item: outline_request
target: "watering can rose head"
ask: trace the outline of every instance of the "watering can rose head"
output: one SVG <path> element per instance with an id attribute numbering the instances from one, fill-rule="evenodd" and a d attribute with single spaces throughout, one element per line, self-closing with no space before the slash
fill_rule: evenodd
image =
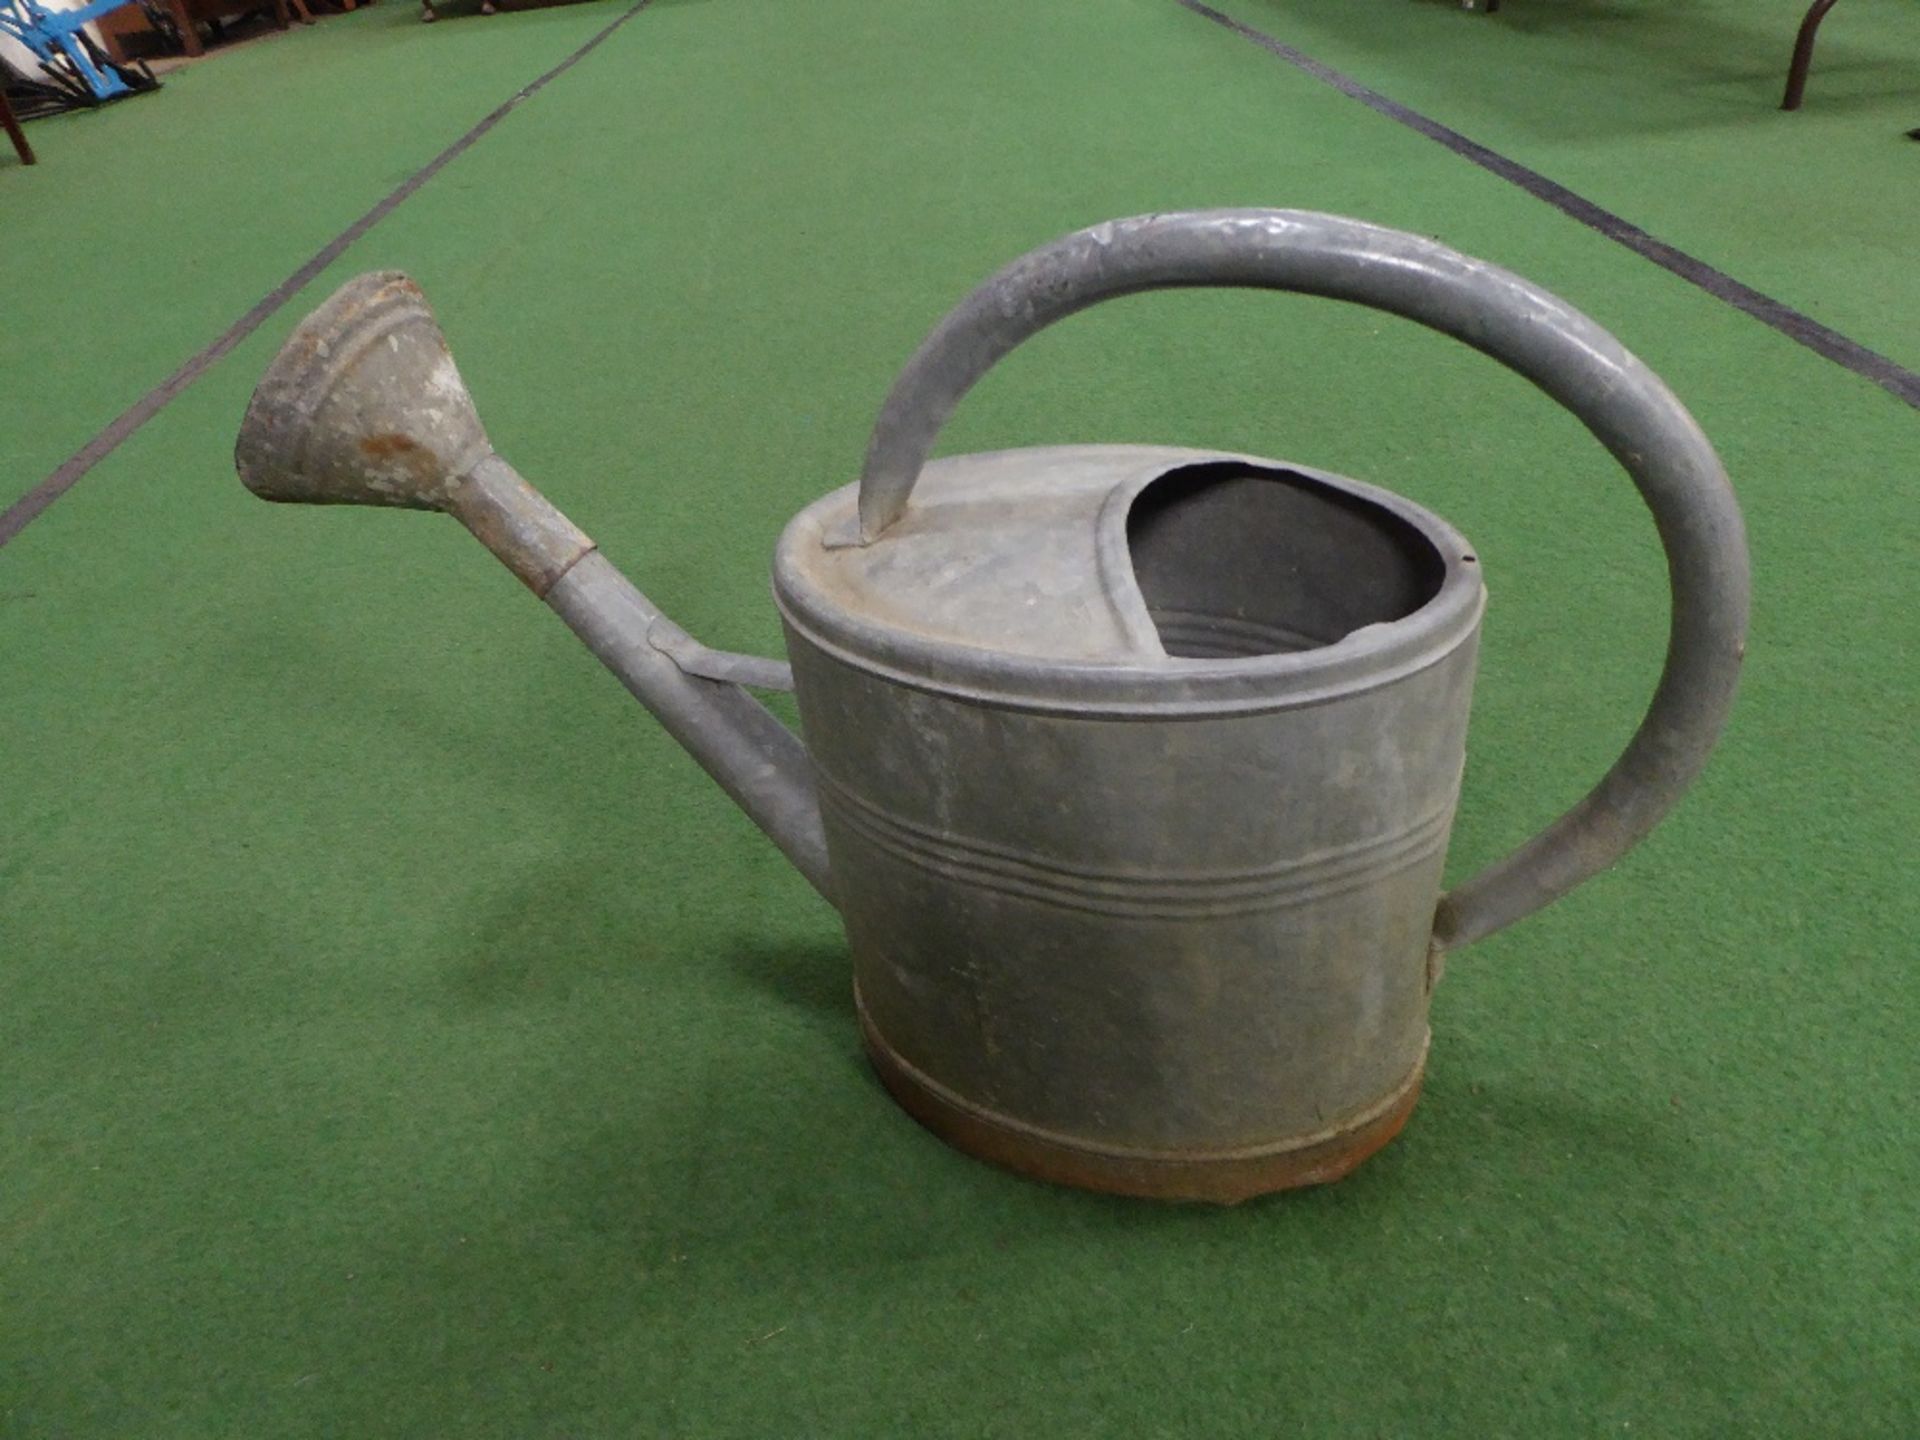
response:
<path id="1" fill-rule="evenodd" d="M 1018 260 L 961 303 L 912 357 L 881 410 L 860 481 L 823 497 L 791 521 L 773 561 L 789 663 L 710 651 L 677 627 L 492 450 L 419 291 L 392 273 L 354 280 L 301 326 L 256 392 L 238 447 L 242 478 L 264 498 L 448 510 L 562 617 L 841 912 L 854 962 L 858 1023 L 881 1077 L 907 1110 L 957 1146 L 1027 1174 L 1118 1193 L 1225 1201 L 1342 1176 L 1398 1132 L 1418 1094 L 1439 957 L 1559 897 L 1637 844 L 1700 771 L 1730 708 L 1745 633 L 1748 576 L 1742 521 L 1715 453 L 1667 388 L 1593 322 L 1519 278 L 1415 236 L 1304 211 L 1213 211 L 1135 217 L 1067 236 Z M 1157 288 L 1219 285 L 1288 290 L 1368 305 L 1430 325 L 1506 363 L 1568 407 L 1629 470 L 1666 545 L 1675 598 L 1667 666 L 1640 730 L 1587 798 L 1506 859 L 1443 895 L 1441 869 L 1461 778 L 1483 589 L 1473 550 L 1445 521 L 1389 491 L 1306 467 L 1233 454 L 1138 446 L 1053 447 L 928 460 L 937 433 L 970 386 L 1037 330 L 1109 297 Z M 747 693 L 760 686 L 795 690 L 806 745 Z"/>

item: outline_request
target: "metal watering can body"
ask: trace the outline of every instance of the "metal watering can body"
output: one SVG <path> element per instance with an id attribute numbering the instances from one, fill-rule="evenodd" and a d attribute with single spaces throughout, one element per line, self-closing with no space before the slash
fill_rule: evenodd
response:
<path id="1" fill-rule="evenodd" d="M 913 1114 L 960 1144 L 1049 1177 L 1150 1194 L 1237 1195 L 1335 1175 L 1392 1135 L 1413 1103 L 1426 1053 L 1429 938 L 1462 765 L 1482 589 L 1466 542 L 1441 522 L 1397 497 L 1312 471 L 1221 455 L 1140 447 L 1080 447 L 961 457 L 927 466 L 909 512 L 877 545 L 836 545 L 857 505 L 851 490 L 814 505 L 792 524 L 778 548 L 774 577 L 854 964 L 863 1037 L 887 1085 Z"/>
<path id="2" fill-rule="evenodd" d="M 391 274 L 354 281 L 303 325 L 257 391 L 237 452 L 243 479 L 266 498 L 392 504 L 454 512 L 555 609 L 753 817 L 844 917 L 863 1039 L 883 1081 L 907 1110 L 958 1147 L 1031 1175 L 1117 1193 L 1223 1201 L 1340 1177 L 1395 1135 L 1414 1103 L 1426 1058 L 1428 1001 L 1443 955 L 1549 902 L 1614 861 L 1649 831 L 1703 766 L 1731 704 L 1745 632 L 1748 578 L 1741 518 L 1712 448 L 1664 386 L 1591 321 L 1516 277 L 1413 236 L 1303 211 L 1215 211 L 1139 217 L 1079 232 L 1014 262 L 949 315 L 907 366 L 881 412 L 861 480 L 802 511 L 779 542 L 773 576 L 807 748 L 745 692 L 790 683 L 787 666 L 708 650 L 676 628 L 490 449 L 417 290 Z M 1229 454 L 1137 446 L 1057 447 L 928 461 L 943 421 L 990 365 L 1044 326 L 1114 295 L 1197 284 L 1286 289 L 1370 305 L 1426 323 L 1498 358 L 1565 403 L 1623 463 L 1655 515 L 1676 593 L 1667 666 L 1647 716 L 1621 758 L 1582 803 L 1504 861 L 1443 896 L 1440 877 L 1462 773 L 1483 588 L 1471 547 L 1442 520 L 1390 492 L 1305 467 Z"/>

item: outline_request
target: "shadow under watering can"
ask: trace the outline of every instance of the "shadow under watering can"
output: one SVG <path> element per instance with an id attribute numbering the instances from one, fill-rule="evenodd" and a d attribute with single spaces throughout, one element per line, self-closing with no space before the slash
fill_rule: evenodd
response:
<path id="1" fill-rule="evenodd" d="M 764 831 L 845 921 L 864 1043 L 884 1083 L 908 1111 L 954 1145 L 1019 1172 L 1118 1194 L 1223 1201 L 1341 1177 L 1398 1133 L 1418 1094 L 1440 958 L 1562 896 L 1644 838 L 1703 767 L 1732 703 L 1748 617 L 1748 564 L 1741 517 L 1719 461 L 1691 418 L 1655 376 L 1589 319 L 1518 277 L 1419 237 L 1305 211 L 1165 213 L 1102 224 L 1037 249 L 983 284 L 939 325 L 907 365 L 880 412 L 860 480 L 809 505 L 780 538 L 772 575 L 790 662 L 714 652 L 676 626 L 492 449 L 421 292 L 395 272 L 353 279 L 301 325 L 256 390 L 236 450 L 242 480 L 265 499 L 445 510 L 459 519 L 555 611 Z M 1507 858 L 1443 895 L 1442 866 L 1460 783 L 1484 587 L 1470 545 L 1441 519 L 1393 493 L 1322 471 L 1248 456 L 1148 446 L 1060 446 L 928 460 L 937 433 L 965 393 L 999 358 L 1051 323 L 1119 294 L 1194 285 L 1269 288 L 1350 301 L 1419 321 L 1499 359 L 1574 412 L 1625 467 L 1655 517 L 1675 591 L 1667 664 L 1646 716 L 1619 759 L 1584 800 Z M 805 744 L 747 692 L 760 687 L 795 691 Z"/>

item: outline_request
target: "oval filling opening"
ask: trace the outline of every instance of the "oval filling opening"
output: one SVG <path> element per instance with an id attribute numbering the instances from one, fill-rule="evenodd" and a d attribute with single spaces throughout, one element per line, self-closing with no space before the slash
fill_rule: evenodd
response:
<path id="1" fill-rule="evenodd" d="M 1416 526 L 1374 502 L 1298 473 L 1224 461 L 1181 467 L 1154 479 L 1135 496 L 1126 518 L 1127 543 L 1136 581 L 1166 654 L 1177 658 L 1222 659 L 1302 651 L 1331 645 L 1365 626 L 1403 619 L 1435 597 L 1445 579 L 1446 559 Z"/>

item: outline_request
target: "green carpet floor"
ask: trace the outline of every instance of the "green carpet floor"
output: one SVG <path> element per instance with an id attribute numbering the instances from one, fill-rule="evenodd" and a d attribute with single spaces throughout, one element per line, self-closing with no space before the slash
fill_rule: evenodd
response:
<path id="1" fill-rule="evenodd" d="M 1168 0 L 658 0 L 446 170 L 0 553 L 0 1436 L 1911 1436 L 1920 1432 L 1920 1152 L 1909 1110 L 1920 1081 L 1915 473 L 1920 416 L 1899 401 Z M 1023 1183 L 945 1149 L 892 1107 L 859 1060 L 837 920 L 518 584 L 438 517 L 264 507 L 233 481 L 230 443 L 253 381 L 297 317 L 356 269 L 406 267 L 433 297 L 495 442 L 688 627 L 715 645 L 776 648 L 765 560 L 787 514 L 853 473 L 889 377 L 940 312 L 1001 261 L 1072 226 L 1139 210 L 1240 203 L 1333 209 L 1419 230 L 1517 269 L 1586 308 L 1664 374 L 1722 449 L 1752 526 L 1757 602 L 1746 690 L 1715 767 L 1670 823 L 1612 874 L 1454 962 L 1436 998 L 1430 1086 L 1403 1137 L 1343 1185 L 1217 1212 L 1110 1200 Z M 1666 613 L 1653 530 L 1612 463 L 1552 404 L 1462 348 L 1363 313 L 1275 296 L 1171 295 L 1116 304 L 1038 339 L 971 396 L 944 443 L 954 449 L 1080 439 L 1187 441 L 1291 457 L 1380 481 L 1435 506 L 1477 542 L 1492 592 L 1454 874 L 1465 875 L 1576 798 L 1629 732 L 1655 676 Z M 25 490 L 414 169 L 621 12 L 615 3 L 424 27 L 393 3 L 193 67 L 153 98 L 30 127 L 45 164 L 0 170 L 1 294 L 0 451 L 8 498 Z M 1493 19 L 1418 0 L 1233 0 L 1230 9 L 1911 366 L 1918 281 L 1910 267 L 1920 16 L 1888 0 L 1839 6 L 1803 116 L 1772 111 L 1795 4 L 1512 1 Z"/>

